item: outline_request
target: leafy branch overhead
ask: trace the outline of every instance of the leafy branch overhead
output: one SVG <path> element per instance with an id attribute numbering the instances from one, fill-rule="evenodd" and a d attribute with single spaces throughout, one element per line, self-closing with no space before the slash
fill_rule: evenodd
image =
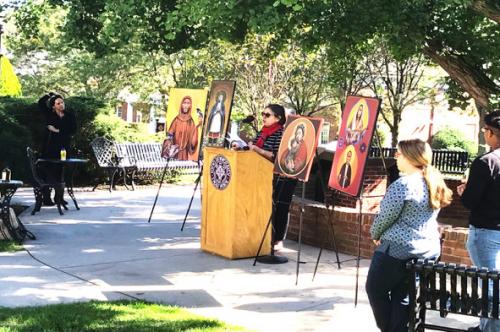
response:
<path id="1" fill-rule="evenodd" d="M 145 0 L 109 1 L 99 0 L 59 1 L 51 0 L 52 4 L 65 6 L 70 10 L 65 26 L 65 37 L 76 46 L 80 46 L 100 54 L 116 51 L 120 44 L 136 41 L 146 50 L 160 50 L 169 54 L 185 48 L 201 48 L 214 39 L 222 39 L 241 43 L 249 33 L 273 33 L 273 43 L 277 49 L 285 47 L 290 39 L 307 48 L 316 48 L 321 45 L 340 56 L 343 50 L 368 43 L 376 35 L 384 37 L 388 42 L 390 51 L 396 59 L 400 60 L 422 53 L 439 65 L 483 108 L 491 108 L 496 106 L 495 96 L 499 95 L 500 59 L 500 35 L 498 27 L 500 14 L 500 5 L 494 0 L 395 1 L 389 0 L 332 1 L 318 0 L 305 1 L 291 0 L 266 1 L 262 0 L 188 1 Z"/>

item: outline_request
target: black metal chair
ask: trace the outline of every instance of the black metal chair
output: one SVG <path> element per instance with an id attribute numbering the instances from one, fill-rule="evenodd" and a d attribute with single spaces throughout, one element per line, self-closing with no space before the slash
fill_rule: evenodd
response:
<path id="1" fill-rule="evenodd" d="M 44 179 L 41 172 L 40 166 L 36 162 L 38 158 L 36 152 L 29 147 L 27 147 L 27 154 L 28 160 L 32 174 L 33 178 L 33 188 L 36 202 L 33 210 L 31 213 L 33 216 L 36 212 L 40 211 L 43 203 L 43 191 L 52 188 L 56 191 L 56 197 L 61 197 L 62 199 L 64 193 L 65 183 L 60 181 L 58 182 L 50 182 Z M 64 201 L 56 200 L 55 204 L 57 207 L 60 215 L 64 215 L 62 211 L 61 206 L 67 211 L 68 209 Z"/>

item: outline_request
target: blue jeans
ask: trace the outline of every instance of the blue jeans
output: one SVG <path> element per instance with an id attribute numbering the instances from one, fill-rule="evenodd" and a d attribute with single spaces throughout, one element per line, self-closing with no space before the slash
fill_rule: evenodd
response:
<path id="1" fill-rule="evenodd" d="M 378 328 L 383 332 L 404 332 L 408 331 L 409 311 L 408 281 L 405 265 L 407 261 L 394 258 L 382 252 L 375 251 L 371 261 L 366 284 L 366 290 L 368 297 Z"/>
<path id="2" fill-rule="evenodd" d="M 474 265 L 478 267 L 485 267 L 489 269 L 493 269 L 500 270 L 500 231 L 478 228 L 470 225 L 467 246 L 468 251 Z M 481 331 L 486 332 L 496 332 L 500 331 L 500 320 L 481 318 L 480 325 Z M 492 284 L 489 288 L 491 297 L 492 291 Z"/>

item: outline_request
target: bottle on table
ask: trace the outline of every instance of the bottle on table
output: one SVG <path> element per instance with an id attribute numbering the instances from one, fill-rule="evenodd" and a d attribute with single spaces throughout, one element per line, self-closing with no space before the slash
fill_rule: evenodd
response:
<path id="1" fill-rule="evenodd" d="M 7 167 L 6 167 L 2 170 L 1 179 L 2 177 L 2 181 L 9 182 L 11 179 L 11 170 Z"/>
<path id="2" fill-rule="evenodd" d="M 66 149 L 63 147 L 60 152 L 60 160 L 66 160 Z"/>

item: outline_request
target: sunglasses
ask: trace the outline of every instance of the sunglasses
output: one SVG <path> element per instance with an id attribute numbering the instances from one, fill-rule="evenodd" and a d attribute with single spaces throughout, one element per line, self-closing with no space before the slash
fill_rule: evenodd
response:
<path id="1" fill-rule="evenodd" d="M 261 114 L 263 118 L 268 118 L 274 115 L 275 114 L 263 112 Z"/>

